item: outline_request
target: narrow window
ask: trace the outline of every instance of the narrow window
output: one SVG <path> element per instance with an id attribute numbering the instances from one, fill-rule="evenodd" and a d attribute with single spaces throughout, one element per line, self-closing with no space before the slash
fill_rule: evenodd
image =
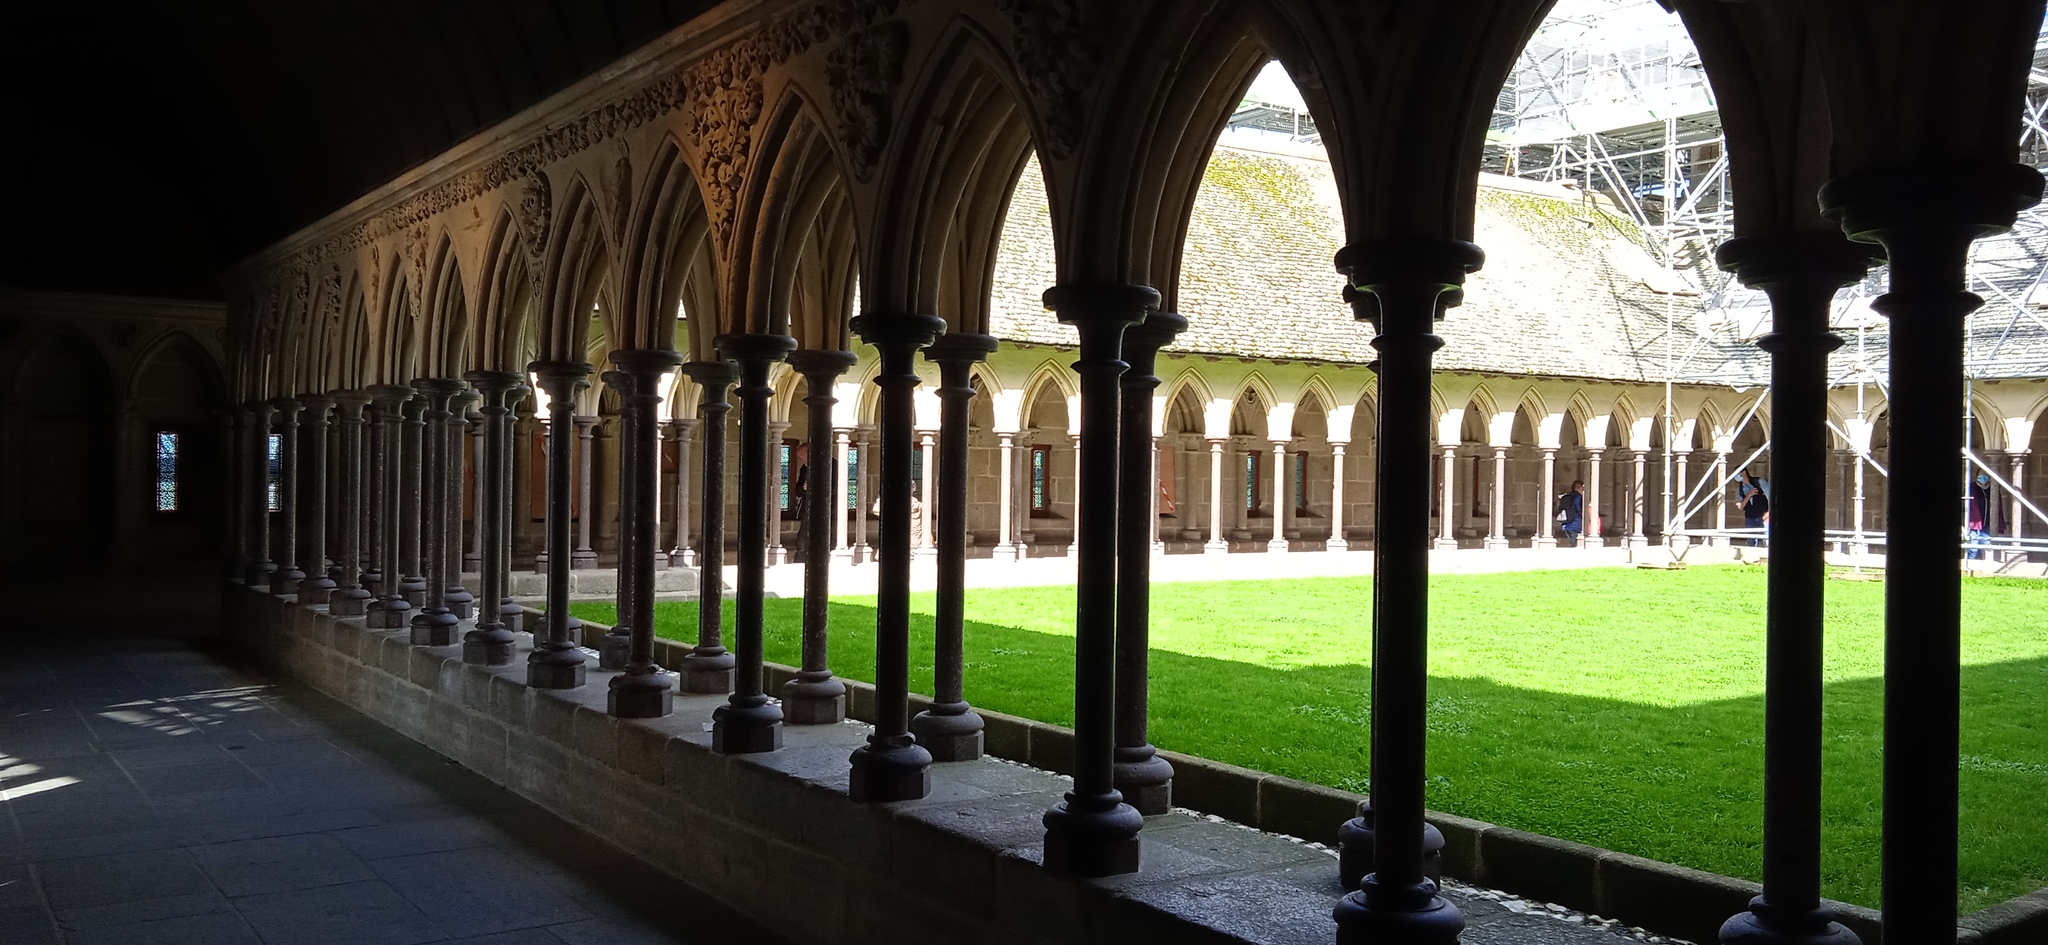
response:
<path id="1" fill-rule="evenodd" d="M 849 447 L 847 454 L 847 479 L 844 490 L 846 510 L 856 509 L 860 500 L 859 491 L 859 473 L 863 449 L 859 447 Z"/>
<path id="2" fill-rule="evenodd" d="M 926 498 L 922 495 L 924 463 L 924 448 L 920 445 L 913 449 L 911 456 L 911 487 L 914 496 L 922 503 Z"/>
<path id="3" fill-rule="evenodd" d="M 779 474 L 779 488 L 777 509 L 782 512 L 791 509 L 791 464 L 792 454 L 790 444 L 786 441 L 776 445 Z"/>
<path id="4" fill-rule="evenodd" d="M 1298 452 L 1293 455 L 1293 471 L 1292 482 L 1294 509 L 1297 515 L 1306 515 L 1310 512 L 1307 498 L 1308 472 L 1308 453 Z"/>
<path id="5" fill-rule="evenodd" d="M 267 464 L 267 510 L 271 512 L 282 511 L 280 488 L 282 473 L 282 434 L 271 433 L 268 437 Z"/>
<path id="6" fill-rule="evenodd" d="M 1244 475 L 1245 499 L 1245 511 L 1256 512 L 1260 509 L 1260 453 L 1256 451 L 1249 451 L 1244 454 L 1245 458 Z"/>
<path id="7" fill-rule="evenodd" d="M 161 512 L 175 512 L 179 509 L 178 484 L 178 467 L 179 433 L 168 431 L 159 431 L 155 437 L 156 473 L 156 493 L 155 510 Z"/>
<path id="8" fill-rule="evenodd" d="M 1035 515 L 1044 515 L 1050 513 L 1049 474 L 1052 448 L 1048 445 L 1033 445 L 1031 448 L 1030 489 L 1031 512 Z"/>

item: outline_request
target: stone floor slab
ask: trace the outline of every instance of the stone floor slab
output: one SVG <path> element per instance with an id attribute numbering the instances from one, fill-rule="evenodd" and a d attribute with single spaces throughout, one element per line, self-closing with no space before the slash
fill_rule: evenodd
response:
<path id="1" fill-rule="evenodd" d="M 226 896 L 233 897 L 346 884 L 374 879 L 375 874 L 334 837 L 324 834 L 304 834 L 291 836 L 214 844 L 193 848 L 191 854 Z"/>

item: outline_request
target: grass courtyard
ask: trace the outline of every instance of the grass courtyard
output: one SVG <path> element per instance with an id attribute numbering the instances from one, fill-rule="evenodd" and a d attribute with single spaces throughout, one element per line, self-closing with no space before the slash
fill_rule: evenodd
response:
<path id="1" fill-rule="evenodd" d="M 1433 577 L 1429 805 L 1446 812 L 1735 876 L 1761 878 L 1764 571 L 1733 566 L 1674 572 L 1605 569 Z M 1152 735 L 1162 747 L 1323 784 L 1362 791 L 1366 782 L 1369 577 L 1155 584 L 1152 609 Z M 1978 578 L 1964 583 L 1961 906 L 1966 912 L 2048 885 L 2048 582 Z M 1883 652 L 1881 583 L 1829 582 L 1825 745 L 1825 895 L 1848 902 L 1877 905 Z M 966 609 L 967 696 L 976 706 L 1071 725 L 1072 588 L 970 589 Z M 850 679 L 873 679 L 873 598 L 832 600 L 833 668 Z M 798 661 L 800 601 L 767 601 L 767 657 L 786 664 Z M 931 593 L 913 597 L 912 685 L 928 692 L 931 675 Z M 656 622 L 661 636 L 694 639 L 695 603 L 661 603 Z M 577 615 L 606 623 L 615 616 L 609 604 L 577 604 Z"/>

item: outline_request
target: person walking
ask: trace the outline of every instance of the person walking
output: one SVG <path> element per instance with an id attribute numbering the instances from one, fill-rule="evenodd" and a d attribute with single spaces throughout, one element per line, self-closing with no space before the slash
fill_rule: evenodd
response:
<path id="1" fill-rule="evenodd" d="M 1970 546 L 1965 554 L 1968 560 L 1978 560 L 1982 558 L 1984 550 L 1979 544 L 1988 540 L 1991 503 L 1989 475 L 1979 472 L 1969 486 L 1969 504 L 1967 520 L 1968 534 Z"/>
<path id="2" fill-rule="evenodd" d="M 1742 510 L 1746 529 L 1767 529 L 1770 509 L 1769 484 L 1752 470 L 1745 470 L 1738 485 L 1738 497 Z M 1764 538 L 1751 537 L 1748 541 L 1749 546 L 1756 547 L 1766 545 L 1768 534 L 1766 530 Z"/>
<path id="3" fill-rule="evenodd" d="M 1559 524 L 1564 547 L 1576 547 L 1584 528 L 1584 481 L 1575 479 L 1569 490 L 1556 498 L 1556 520 Z"/>

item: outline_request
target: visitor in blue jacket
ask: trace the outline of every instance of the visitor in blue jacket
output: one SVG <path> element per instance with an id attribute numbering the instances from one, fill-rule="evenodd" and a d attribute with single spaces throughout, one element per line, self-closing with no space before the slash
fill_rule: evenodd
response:
<path id="1" fill-rule="evenodd" d="M 1584 506 L 1583 481 L 1575 480 L 1569 491 L 1559 496 L 1557 500 L 1557 518 L 1565 547 L 1575 547 L 1583 530 L 1583 518 Z"/>

